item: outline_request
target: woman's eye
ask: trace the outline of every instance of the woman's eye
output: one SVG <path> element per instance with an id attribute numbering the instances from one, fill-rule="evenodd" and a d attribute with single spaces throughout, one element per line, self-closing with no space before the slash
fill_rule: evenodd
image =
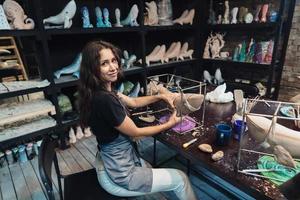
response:
<path id="1" fill-rule="evenodd" d="M 115 57 L 113 60 L 112 58 L 112 63 L 117 63 L 117 59 Z"/>

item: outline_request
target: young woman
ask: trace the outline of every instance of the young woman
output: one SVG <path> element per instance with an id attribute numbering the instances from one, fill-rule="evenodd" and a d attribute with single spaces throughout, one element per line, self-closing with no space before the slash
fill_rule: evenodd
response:
<path id="1" fill-rule="evenodd" d="M 102 41 L 94 41 L 87 44 L 82 52 L 82 61 L 80 71 L 80 105 L 81 121 L 84 126 L 90 126 L 92 131 L 96 137 L 98 143 L 99 153 L 96 159 L 95 165 L 101 186 L 108 192 L 114 195 L 123 196 L 137 196 L 152 193 L 166 191 L 173 191 L 179 199 L 192 200 L 196 199 L 187 176 L 182 171 L 175 169 L 153 169 L 146 166 L 144 161 L 139 158 L 134 149 L 130 137 L 149 136 L 159 133 L 172 127 L 181 120 L 174 111 L 168 122 L 158 125 L 140 128 L 135 125 L 125 107 L 142 107 L 160 100 L 164 100 L 172 106 L 172 96 L 166 94 L 133 98 L 128 97 L 113 90 L 113 86 L 121 73 L 120 62 L 118 51 L 112 44 Z"/>

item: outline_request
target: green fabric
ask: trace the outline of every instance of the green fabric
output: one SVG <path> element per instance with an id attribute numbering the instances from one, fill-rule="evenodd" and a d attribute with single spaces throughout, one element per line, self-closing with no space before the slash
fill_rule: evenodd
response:
<path id="1" fill-rule="evenodd" d="M 271 156 L 262 156 L 258 161 L 258 168 L 261 169 L 274 169 L 279 170 L 281 171 L 262 172 L 261 173 L 265 176 L 271 179 L 268 179 L 277 185 L 280 185 L 296 175 L 296 174 L 300 173 L 300 162 L 296 162 L 296 169 L 286 167 L 280 164 Z M 270 178 L 272 178 L 275 178 L 280 180 L 276 180 Z"/>
<path id="2" fill-rule="evenodd" d="M 133 89 L 134 85 L 132 82 L 128 81 L 124 82 L 123 81 L 124 87 L 124 89 L 123 94 L 128 95 L 132 89 Z"/>

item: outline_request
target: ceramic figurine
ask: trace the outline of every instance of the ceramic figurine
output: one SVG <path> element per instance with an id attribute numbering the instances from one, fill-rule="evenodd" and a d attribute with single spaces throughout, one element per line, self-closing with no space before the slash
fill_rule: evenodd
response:
<path id="1" fill-rule="evenodd" d="M 118 8 L 115 9 L 115 13 L 116 23 L 115 22 L 114 27 L 123 27 L 123 26 L 120 21 L 121 13 L 120 14 L 120 9 Z"/>
<path id="2" fill-rule="evenodd" d="M 195 15 L 195 9 L 191 9 L 190 11 L 186 10 L 184 11 L 180 17 L 172 21 L 175 23 L 177 23 L 181 25 L 185 24 L 189 24 L 192 25 L 193 23 L 193 19 Z"/>
<path id="3" fill-rule="evenodd" d="M 241 62 L 245 62 L 246 60 L 246 43 L 244 40 L 240 49 L 239 57 L 239 61 Z"/>
<path id="4" fill-rule="evenodd" d="M 86 127 L 88 128 L 84 128 L 84 135 L 85 137 L 89 137 L 93 134 L 92 133 L 90 129 L 90 127 Z"/>
<path id="5" fill-rule="evenodd" d="M 249 44 L 248 50 L 247 51 L 246 62 L 253 62 L 253 58 L 255 51 L 255 43 L 252 37 L 251 40 Z"/>
<path id="6" fill-rule="evenodd" d="M 261 43 L 257 42 L 259 43 L 256 43 L 255 48 L 253 60 L 253 62 L 260 64 L 261 64 L 263 60 L 262 53 L 262 48 Z"/>
<path id="7" fill-rule="evenodd" d="M 222 84 L 224 82 L 224 78 L 223 80 L 220 68 L 217 68 L 215 72 L 215 82 L 216 80 L 215 84 L 218 85 Z"/>
<path id="8" fill-rule="evenodd" d="M 225 10 L 223 18 L 222 24 L 229 24 L 229 2 L 227 1 L 225 1 Z"/>
<path id="9" fill-rule="evenodd" d="M 228 52 L 220 52 L 220 57 L 224 59 L 227 59 L 229 57 L 230 53 Z"/>
<path id="10" fill-rule="evenodd" d="M 248 8 L 241 6 L 243 7 L 240 7 L 238 15 L 239 15 L 239 20 L 238 18 L 239 23 L 243 23 L 244 21 L 245 16 L 248 12 Z"/>
<path id="11" fill-rule="evenodd" d="M 218 15 L 217 24 L 222 24 L 222 15 Z"/>
<path id="12" fill-rule="evenodd" d="M 247 13 L 244 18 L 245 23 L 247 23 L 248 24 L 253 22 L 253 15 L 251 13 Z"/>
<path id="13" fill-rule="evenodd" d="M 269 21 L 272 22 L 276 22 L 278 17 L 278 12 L 274 11 L 271 11 L 269 15 Z"/>
<path id="14" fill-rule="evenodd" d="M 139 13 L 138 7 L 135 3 L 130 10 L 130 11 L 127 17 L 125 18 L 127 19 L 122 20 L 121 23 L 124 27 L 126 25 L 135 26 L 139 26 L 139 24 L 137 22 L 138 13 Z"/>
<path id="15" fill-rule="evenodd" d="M 72 144 L 76 143 L 76 138 L 75 133 L 73 128 L 71 127 L 69 131 L 69 143 Z"/>
<path id="16" fill-rule="evenodd" d="M 72 25 L 72 19 L 74 16 L 76 12 L 76 4 L 74 0 L 71 0 L 60 13 L 54 16 L 49 17 L 43 20 L 43 24 L 45 25 L 45 28 L 70 28 Z M 55 27 L 49 26 L 49 24 L 53 24 L 58 25 L 60 26 L 53 26 Z"/>
<path id="17" fill-rule="evenodd" d="M 206 23 L 211 24 L 216 24 L 215 13 L 213 9 L 213 0 L 210 0 L 209 16 L 208 22 Z"/>
<path id="18" fill-rule="evenodd" d="M 262 12 L 261 10 L 262 15 L 261 13 L 261 18 L 260 22 L 264 22 L 263 23 L 267 21 L 267 13 L 269 8 L 269 4 L 264 4 L 262 7 Z"/>
<path id="19" fill-rule="evenodd" d="M 203 56 L 204 59 L 209 59 L 210 57 L 210 50 L 209 52 L 210 47 L 211 37 L 207 37 L 209 38 L 207 39 L 204 51 Z"/>
<path id="20" fill-rule="evenodd" d="M 3 3 L 3 9 L 7 18 L 8 21 L 10 21 L 11 27 L 11 28 L 16 29 L 33 29 L 35 25 L 34 21 L 26 16 L 23 9 L 16 1 L 12 0 L 5 0 Z"/>
<path id="21" fill-rule="evenodd" d="M 213 79 L 210 74 L 207 70 L 204 70 L 203 73 L 204 82 L 208 82 L 208 83 L 212 84 L 212 79 Z"/>
<path id="22" fill-rule="evenodd" d="M 157 45 L 152 51 L 149 55 L 146 56 L 146 59 L 148 57 L 149 58 L 153 57 L 157 54 L 161 47 L 160 45 Z M 142 60 L 140 59 L 138 62 L 142 64 Z"/>
<path id="23" fill-rule="evenodd" d="M 262 7 L 262 5 L 258 4 L 260 5 L 257 5 L 255 13 L 254 21 L 257 22 L 261 21 L 259 20 L 260 14 Z"/>
<path id="24" fill-rule="evenodd" d="M 225 34 L 222 34 L 218 33 L 214 36 L 213 36 L 211 41 L 209 45 L 211 54 L 211 58 L 219 58 L 220 56 L 220 52 L 222 48 L 223 48 L 225 43 L 223 38 Z"/>
<path id="25" fill-rule="evenodd" d="M 240 49 L 238 45 L 234 50 L 233 57 L 233 61 L 238 61 L 239 59 L 239 55 Z"/>
<path id="26" fill-rule="evenodd" d="M 192 55 L 194 51 L 193 49 L 188 50 L 188 44 L 186 41 L 182 46 L 182 47 L 179 54 L 179 59 L 181 60 L 185 60 L 183 59 L 187 57 L 191 59 L 192 59 Z"/>
<path id="27" fill-rule="evenodd" d="M 179 58 L 180 51 L 181 47 L 181 43 L 179 42 L 173 42 L 169 48 L 166 52 L 164 56 L 164 60 L 165 62 L 169 62 L 169 59 L 176 58 L 177 61 Z"/>
<path id="28" fill-rule="evenodd" d="M 62 74 L 69 74 L 74 73 L 78 71 L 79 71 L 80 67 L 80 64 L 82 59 L 82 55 L 80 52 L 75 59 L 72 63 L 72 64 L 69 65 L 55 72 L 54 73 L 55 78 L 59 79 Z"/>
<path id="29" fill-rule="evenodd" d="M 83 6 L 81 10 L 82 17 L 83 23 L 83 28 L 93 28 L 93 26 L 90 22 L 89 13 L 88 8 L 85 6 Z"/>
<path id="30" fill-rule="evenodd" d="M 128 96 L 131 97 L 135 97 L 133 98 L 138 97 L 138 94 L 140 90 L 140 84 L 138 81 L 130 92 Z"/>
<path id="31" fill-rule="evenodd" d="M 185 9 L 187 10 L 184 10 L 180 17 L 175 19 L 174 21 L 173 19 L 173 23 L 176 24 L 177 23 L 183 25 L 183 22 L 182 22 L 184 18 L 187 18 L 185 17 L 189 14 L 189 10 Z"/>
<path id="32" fill-rule="evenodd" d="M 262 55 L 262 62 L 264 62 L 264 59 L 267 54 L 268 50 L 269 42 L 267 41 L 261 41 L 263 42 L 259 42 L 261 43 Z"/>
<path id="33" fill-rule="evenodd" d="M 234 7 L 231 11 L 231 15 L 232 19 L 231 20 L 231 24 L 236 24 L 237 22 L 237 16 L 239 8 L 238 7 Z"/>
<path id="34" fill-rule="evenodd" d="M 80 126 L 78 125 L 76 128 L 76 137 L 77 139 L 81 139 L 84 135 Z"/>
<path id="35" fill-rule="evenodd" d="M 158 15 L 159 25 L 167 26 L 169 25 L 173 25 L 173 13 L 171 0 L 158 0 L 158 5 L 157 3 L 158 11 Z"/>
<path id="36" fill-rule="evenodd" d="M 11 28 L 6 17 L 4 10 L 1 4 L 0 7 L 0 30 L 7 30 L 11 29 Z"/>
<path id="37" fill-rule="evenodd" d="M 105 27 L 112 27 L 112 26 L 109 20 L 109 12 L 107 8 L 105 8 L 103 9 L 103 13 L 104 23 Z"/>
<path id="38" fill-rule="evenodd" d="M 96 19 L 97 23 L 96 21 L 96 27 L 100 28 L 101 27 L 106 27 L 103 21 L 103 19 L 102 12 L 99 6 L 97 6 L 96 8 L 95 6 L 95 11 Z"/>
<path id="39" fill-rule="evenodd" d="M 150 2 L 145 2 L 146 6 L 147 16 L 145 17 L 144 24 L 145 25 L 153 26 L 158 25 L 158 15 L 157 6 L 155 2 L 156 1 L 152 1 Z"/>
<path id="40" fill-rule="evenodd" d="M 272 40 L 270 40 L 268 45 L 268 49 L 266 54 L 264 58 L 264 62 L 268 64 L 271 64 L 273 51 L 274 45 L 274 41 Z"/>
<path id="41" fill-rule="evenodd" d="M 148 67 L 150 64 L 150 62 L 154 62 L 159 61 L 162 63 L 164 63 L 164 56 L 166 52 L 166 46 L 164 45 L 162 45 L 158 48 L 160 49 L 155 51 L 157 52 L 151 56 L 146 56 L 146 63 Z"/>

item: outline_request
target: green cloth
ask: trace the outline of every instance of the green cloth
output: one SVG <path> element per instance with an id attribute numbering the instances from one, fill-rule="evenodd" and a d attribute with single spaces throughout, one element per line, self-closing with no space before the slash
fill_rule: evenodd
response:
<path id="1" fill-rule="evenodd" d="M 296 162 L 296 169 L 286 167 L 280 164 L 271 156 L 263 156 L 258 160 L 258 164 L 257 164 L 259 169 L 274 169 L 279 170 L 281 171 L 262 172 L 261 173 L 265 176 L 270 178 L 269 180 L 276 184 L 276 185 L 280 185 L 296 175 L 296 174 L 300 173 L 300 162 Z M 271 178 L 275 178 L 280 180 L 275 180 Z"/>
<path id="2" fill-rule="evenodd" d="M 132 82 L 128 81 L 124 82 L 123 81 L 124 87 L 124 89 L 123 94 L 128 95 L 132 89 L 133 89 L 134 85 Z"/>

